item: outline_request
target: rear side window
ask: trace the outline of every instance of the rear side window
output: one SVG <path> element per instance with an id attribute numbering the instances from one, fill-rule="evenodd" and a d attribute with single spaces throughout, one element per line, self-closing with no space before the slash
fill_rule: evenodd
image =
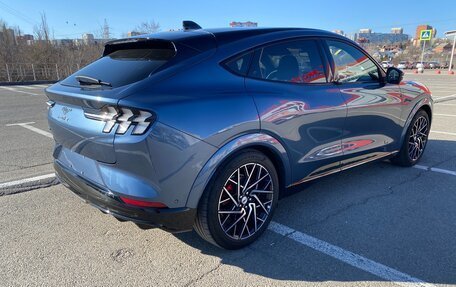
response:
<path id="1" fill-rule="evenodd" d="M 146 45 L 147 44 L 134 45 L 135 43 L 128 45 L 119 45 L 117 51 L 115 45 L 106 48 L 110 53 L 90 64 L 62 81 L 63 85 L 79 86 L 79 82 L 76 80 L 76 76 L 85 76 L 100 80 L 104 82 L 110 83 L 112 87 L 119 87 L 139 81 L 147 77 L 175 56 L 176 52 L 174 46 L 170 41 L 169 44 L 164 44 L 156 45 L 152 44 Z"/>
<path id="2" fill-rule="evenodd" d="M 271 45 L 258 49 L 255 54 L 249 74 L 250 77 L 274 81 L 311 84 L 316 83 L 326 83 L 327 81 L 321 56 L 316 42 L 312 40 L 294 40 Z"/>
<path id="3" fill-rule="evenodd" d="M 247 74 L 250 62 L 253 52 L 252 52 L 245 54 L 241 55 L 229 60 L 225 63 L 225 67 L 232 72 L 244 76 Z"/>

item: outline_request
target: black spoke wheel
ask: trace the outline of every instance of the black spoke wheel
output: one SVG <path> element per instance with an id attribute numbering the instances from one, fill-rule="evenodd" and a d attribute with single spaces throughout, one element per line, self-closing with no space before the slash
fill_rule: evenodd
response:
<path id="1" fill-rule="evenodd" d="M 241 248 L 253 242 L 268 226 L 278 199 L 279 186 L 277 173 L 273 164 L 264 154 L 254 150 L 247 150 L 242 152 L 220 168 L 200 201 L 197 218 L 195 224 L 195 230 L 206 240 L 221 247 L 229 249 L 236 249 Z"/>
<path id="2" fill-rule="evenodd" d="M 424 150 L 427 141 L 428 133 L 428 119 L 424 116 L 419 116 L 414 123 L 409 136 L 408 147 L 408 153 L 410 160 L 414 161 L 418 160 L 421 156 Z"/>
<path id="3" fill-rule="evenodd" d="M 423 110 L 419 110 L 414 117 L 407 131 L 405 140 L 399 152 L 391 161 L 396 164 L 403 166 L 411 166 L 415 164 L 419 161 L 423 154 L 427 143 L 428 137 L 430 130 L 430 122 L 428 114 Z"/>

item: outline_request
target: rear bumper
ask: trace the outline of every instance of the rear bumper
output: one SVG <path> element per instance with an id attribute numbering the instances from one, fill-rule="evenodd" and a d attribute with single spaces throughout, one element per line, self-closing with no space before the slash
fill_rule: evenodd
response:
<path id="1" fill-rule="evenodd" d="M 184 207 L 182 208 L 141 208 L 128 205 L 122 202 L 114 193 L 83 178 L 67 168 L 63 166 L 56 161 L 54 164 L 57 176 L 64 185 L 88 203 L 105 213 L 110 214 L 119 219 L 133 222 L 139 225 L 144 225 L 152 227 L 158 227 L 170 232 L 179 232 L 188 231 L 192 229 L 197 209 Z"/>

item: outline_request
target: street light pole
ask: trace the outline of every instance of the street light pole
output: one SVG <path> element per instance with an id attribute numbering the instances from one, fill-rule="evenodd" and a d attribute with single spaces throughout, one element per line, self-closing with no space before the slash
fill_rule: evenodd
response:
<path id="1" fill-rule="evenodd" d="M 448 37 L 453 36 L 453 43 L 451 53 L 450 61 L 448 71 L 450 73 L 452 72 L 452 68 L 454 55 L 456 40 L 456 30 L 451 30 L 453 31 L 449 31 L 445 32 L 445 35 Z"/>
<path id="2" fill-rule="evenodd" d="M 453 60 L 455 47 L 456 41 L 456 34 L 454 34 L 453 39 L 454 37 L 453 42 L 451 54 L 449 68 L 449 72 L 451 71 L 452 67 Z"/>

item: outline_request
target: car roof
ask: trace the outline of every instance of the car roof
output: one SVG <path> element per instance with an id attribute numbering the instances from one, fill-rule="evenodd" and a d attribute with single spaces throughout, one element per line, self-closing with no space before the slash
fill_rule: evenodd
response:
<path id="1" fill-rule="evenodd" d="M 211 37 L 215 38 L 217 45 L 219 46 L 236 41 L 252 37 L 280 32 L 287 32 L 292 31 L 299 32 L 299 36 L 327 36 L 345 38 L 344 37 L 332 32 L 316 29 L 306 28 L 285 28 L 287 27 L 279 28 L 217 28 L 207 29 L 168 31 L 170 32 L 160 32 L 151 34 L 135 36 L 131 38 L 137 38 L 160 39 L 179 42 L 186 42 L 190 39 L 195 40 L 193 42 L 206 38 Z"/>

